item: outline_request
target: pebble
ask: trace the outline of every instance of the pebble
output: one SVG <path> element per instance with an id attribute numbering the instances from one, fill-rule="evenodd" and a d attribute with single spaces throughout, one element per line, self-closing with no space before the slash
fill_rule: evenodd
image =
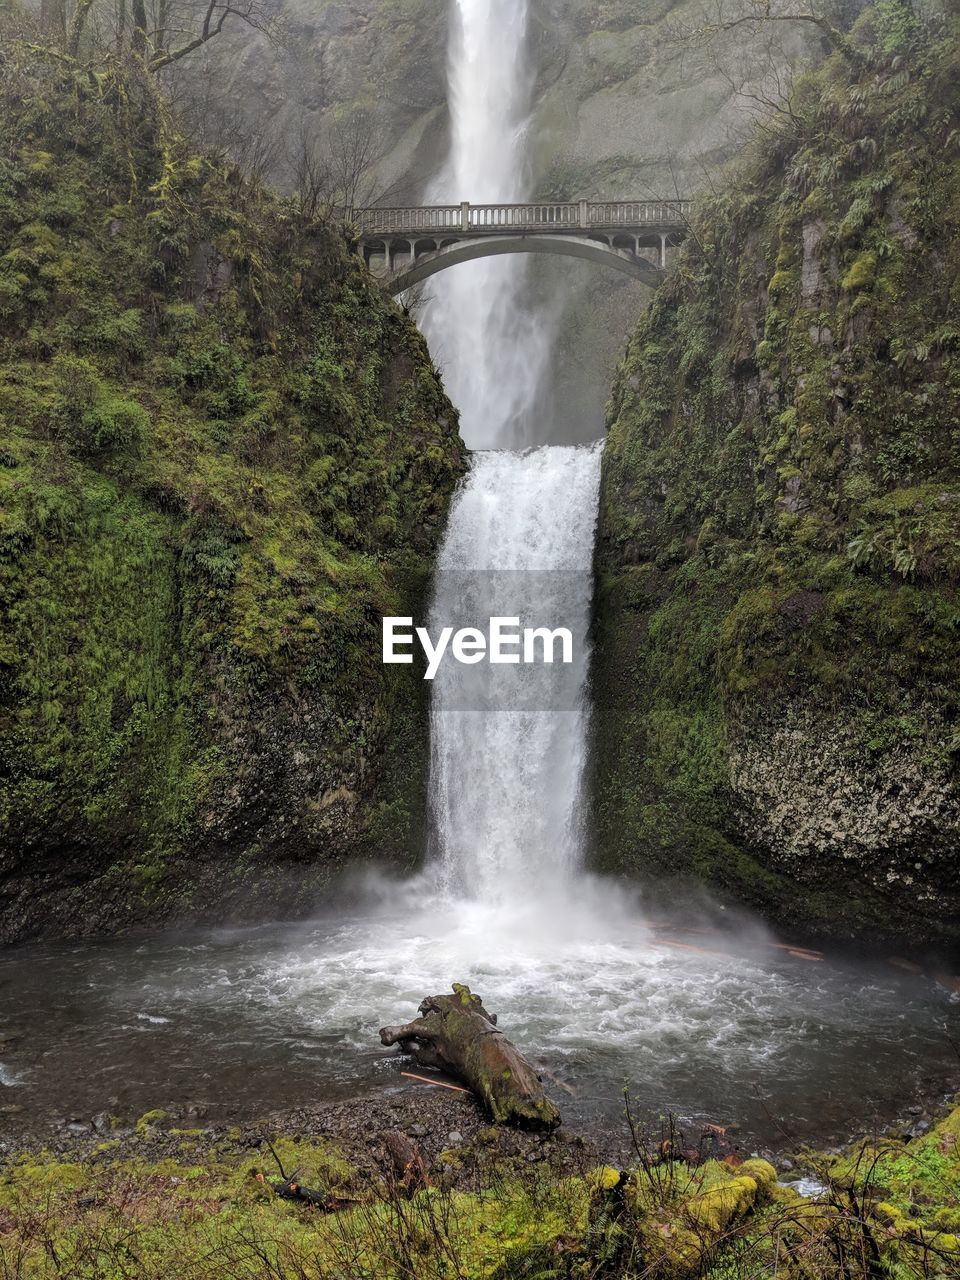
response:
<path id="1" fill-rule="evenodd" d="M 463 1142 L 463 1136 L 459 1131 L 455 1130 L 448 1133 L 448 1142 L 453 1145 L 457 1145 Z"/>

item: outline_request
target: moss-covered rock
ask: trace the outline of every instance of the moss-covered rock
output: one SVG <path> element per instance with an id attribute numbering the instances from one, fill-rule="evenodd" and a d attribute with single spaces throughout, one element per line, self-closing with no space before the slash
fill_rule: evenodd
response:
<path id="1" fill-rule="evenodd" d="M 882 6 L 863 15 L 854 36 L 867 57 L 859 69 L 839 56 L 795 85 L 789 123 L 764 133 L 735 172 L 728 190 L 703 201 L 677 266 L 633 336 L 611 400 L 601 499 L 596 680 L 596 863 L 611 870 L 694 876 L 793 925 L 846 936 L 864 931 L 930 941 L 960 934 L 956 857 L 960 847 L 958 684 L 960 665 L 960 359 L 960 105 L 956 92 L 960 47 L 956 18 L 900 28 Z"/>
<path id="2" fill-rule="evenodd" d="M 242 915 L 245 902 L 294 908 L 348 858 L 372 853 L 409 862 L 421 845 L 426 739 L 422 685 L 412 670 L 380 666 L 379 615 L 416 611 L 463 456 L 455 416 L 417 329 L 374 286 L 340 229 L 300 218 L 293 206 L 184 144 L 151 84 L 119 69 L 74 74 L 11 41 L 0 75 L 0 741 L 3 779 L 0 848 L 0 934 L 9 940 L 43 930 L 78 933 L 191 911 Z"/>

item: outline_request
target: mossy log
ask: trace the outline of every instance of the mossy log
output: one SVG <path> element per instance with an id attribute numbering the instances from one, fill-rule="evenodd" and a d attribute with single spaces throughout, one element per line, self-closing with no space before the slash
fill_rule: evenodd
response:
<path id="1" fill-rule="evenodd" d="M 419 1006 L 420 1018 L 406 1025 L 381 1028 L 381 1043 L 388 1046 L 399 1044 L 404 1051 L 412 1053 L 419 1065 L 447 1071 L 463 1081 L 482 1102 L 490 1119 L 496 1123 L 512 1122 L 525 1127 L 552 1129 L 560 1124 L 560 1112 L 544 1093 L 539 1075 L 514 1046 L 496 1027 L 496 1018 L 484 1009 L 481 999 L 462 984 L 453 984 L 453 994 L 428 997 Z"/>

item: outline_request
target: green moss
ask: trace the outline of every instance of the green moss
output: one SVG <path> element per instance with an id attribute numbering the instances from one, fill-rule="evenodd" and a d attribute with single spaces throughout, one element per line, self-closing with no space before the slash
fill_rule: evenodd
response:
<path id="1" fill-rule="evenodd" d="M 842 283 L 843 289 L 850 292 L 871 287 L 876 277 L 876 269 L 877 263 L 876 254 L 870 251 L 865 251 L 856 258 L 844 277 Z"/>
<path id="2" fill-rule="evenodd" d="M 186 896 L 206 849 L 232 847 L 240 869 L 246 842 L 269 854 L 295 844 L 301 858 L 321 856 L 332 872 L 345 857 L 374 851 L 407 859 L 422 830 L 425 709 L 416 673 L 380 667 L 377 618 L 420 603 L 451 490 L 464 464 L 455 418 L 417 329 L 375 287 L 339 226 L 303 220 L 289 202 L 191 150 L 147 84 L 111 65 L 92 84 L 34 58 L 0 70 L 0 471 L 0 734 L 7 778 L 0 815 L 4 869 L 29 877 L 38 854 L 65 857 L 78 884 L 106 875 L 110 886 L 91 895 L 124 914 L 160 910 L 169 895 Z M 19 905 L 12 930 L 42 927 L 43 909 L 24 921 Z M 41 876 L 36 891 L 74 892 Z"/>
<path id="3" fill-rule="evenodd" d="M 907 741 L 948 811 L 956 796 L 956 771 L 943 775 L 944 743 L 960 711 L 954 673 L 960 661 L 960 446 L 960 384 L 954 352 L 960 267 L 960 189 L 955 79 L 960 41 L 955 17 L 889 55 L 868 10 L 855 35 L 874 61 L 869 72 L 836 58 L 796 83 L 789 131 L 765 130 L 738 165 L 735 184 L 700 201 L 692 235 L 632 336 L 612 395 L 603 468 L 597 565 L 594 750 L 595 862 L 608 870 L 691 873 L 775 913 L 802 911 L 806 925 L 844 934 L 855 920 L 919 934 L 956 934 L 960 908 L 948 869 L 952 831 L 945 816 L 936 856 L 924 837 L 891 834 L 882 853 L 901 865 L 921 861 L 933 911 L 888 890 L 859 856 L 831 860 L 811 846 L 790 861 L 750 827 L 731 775 L 734 752 L 768 739 L 802 707 L 813 708 L 824 730 L 882 749 Z M 849 766 L 869 783 L 869 762 L 857 758 Z M 804 864 L 809 870 L 798 902 L 796 875 Z"/>
<path id="4" fill-rule="evenodd" d="M 165 1119 L 167 1113 L 161 1109 L 155 1109 L 145 1113 L 139 1117 L 136 1123 L 136 1128 L 138 1133 L 145 1135 L 149 1133 L 153 1127 L 157 1125 Z"/>
<path id="5" fill-rule="evenodd" d="M 945 1280 L 955 1272 L 960 1185 L 959 1110 L 920 1140 L 861 1143 L 840 1155 L 800 1154 L 828 1191 L 809 1201 L 777 1183 L 775 1168 L 763 1159 L 711 1161 L 692 1167 L 658 1153 L 623 1171 L 607 1165 L 580 1176 L 557 1176 L 541 1165 L 518 1176 L 486 1153 L 482 1165 L 469 1171 L 470 1191 L 450 1190 L 444 1181 L 469 1159 L 463 1147 L 439 1157 L 447 1175 L 411 1199 L 352 1167 L 335 1146 L 315 1140 L 273 1137 L 271 1150 L 245 1150 L 230 1135 L 202 1148 L 176 1130 L 164 1135 L 162 1155 L 154 1153 L 148 1133 L 121 1154 L 107 1143 L 82 1162 L 49 1155 L 8 1156 L 0 1173 L 0 1262 L 15 1258 L 21 1280 L 47 1280 L 53 1256 L 61 1273 L 83 1278 L 123 1276 L 135 1256 L 137 1280 L 164 1280 L 172 1274 L 220 1280 L 270 1273 L 314 1280 L 350 1275 L 351 1280 L 399 1280 L 413 1273 L 425 1280 L 528 1280 L 532 1276 L 656 1275 L 671 1280 L 742 1280 L 751 1275 L 782 1273 L 785 1261 L 801 1255 L 805 1280 L 838 1280 L 849 1275 L 848 1260 L 870 1255 L 883 1275 L 915 1274 Z M 277 1178 L 274 1155 L 301 1185 L 332 1195 L 341 1207 L 331 1214 L 277 1196 L 269 1183 Z"/>

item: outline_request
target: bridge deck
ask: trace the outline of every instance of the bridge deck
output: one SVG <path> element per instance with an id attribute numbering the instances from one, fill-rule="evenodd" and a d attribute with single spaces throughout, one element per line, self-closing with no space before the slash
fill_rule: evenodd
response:
<path id="1" fill-rule="evenodd" d="M 580 201 L 560 203 L 495 204 L 463 204 L 399 208 L 368 208 L 351 210 L 350 219 L 365 238 L 389 236 L 434 235 L 441 231 L 453 236 L 512 234 L 520 232 L 556 233 L 597 232 L 611 234 L 618 232 L 668 231 L 685 229 L 691 206 L 689 201 L 631 201 L 609 202 Z"/>

